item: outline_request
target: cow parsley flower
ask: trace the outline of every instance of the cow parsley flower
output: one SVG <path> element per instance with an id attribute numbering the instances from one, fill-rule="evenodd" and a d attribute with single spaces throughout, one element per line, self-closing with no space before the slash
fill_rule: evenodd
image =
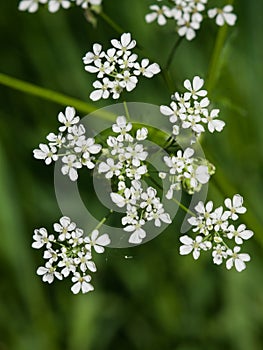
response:
<path id="1" fill-rule="evenodd" d="M 52 264 L 49 260 L 45 265 L 46 266 L 40 266 L 37 270 L 37 274 L 41 276 L 43 281 L 48 283 L 51 284 L 54 280 L 55 277 L 60 280 L 64 279 L 63 278 L 61 274 L 57 270 L 56 272 L 56 267 L 52 266 Z"/>
<path id="2" fill-rule="evenodd" d="M 165 5 L 154 4 L 149 7 L 151 12 L 146 15 L 145 18 L 146 23 L 150 23 L 156 21 L 160 26 L 164 26 L 169 21 L 174 21 L 175 23 L 176 30 L 179 36 L 184 37 L 191 42 L 196 36 L 196 32 L 198 31 L 205 16 L 204 13 L 206 10 L 208 0 L 171 0 L 167 6 Z M 216 17 L 216 23 L 221 26 L 225 23 L 230 25 L 234 25 L 236 20 L 236 15 L 232 13 L 233 9 L 232 5 L 225 5 L 222 10 L 218 8 L 208 9 L 207 13 L 209 18 L 213 18 Z"/>
<path id="3" fill-rule="evenodd" d="M 202 185 L 208 182 L 210 178 L 210 176 L 214 174 L 214 169 L 213 165 L 209 163 L 206 159 L 197 158 L 193 157 L 195 151 L 189 147 L 182 152 L 181 150 L 177 151 L 176 155 L 172 156 L 165 156 L 163 160 L 166 165 L 169 169 L 168 173 L 169 173 L 170 188 L 166 194 L 166 199 L 172 199 L 174 190 L 175 191 L 181 190 L 182 186 L 190 195 L 201 190 Z M 166 173 L 160 172 L 159 175 L 162 178 L 166 178 Z"/>
<path id="4" fill-rule="evenodd" d="M 48 8 L 49 12 L 54 13 L 56 13 L 60 8 L 67 9 L 71 7 L 74 3 L 76 6 L 80 6 L 84 9 L 89 9 L 87 8 L 93 9 L 93 6 L 97 6 L 101 5 L 102 1 L 103 0 L 21 0 L 19 4 L 18 9 L 21 11 L 27 11 L 31 13 L 33 13 L 37 11 L 39 7 L 39 4 L 48 4 Z"/>
<path id="5" fill-rule="evenodd" d="M 249 230 L 246 229 L 246 225 L 242 224 L 236 228 L 232 225 L 228 226 L 227 231 L 227 237 L 230 239 L 234 238 L 236 244 L 243 244 L 243 240 L 247 240 L 251 238 L 253 235 L 254 234 L 253 231 Z"/>
<path id="6" fill-rule="evenodd" d="M 180 254 L 182 255 L 186 255 L 192 252 L 194 259 L 196 260 L 199 258 L 201 249 L 202 250 L 206 250 L 211 248 L 211 242 L 205 241 L 204 242 L 202 236 L 197 236 L 195 240 L 186 235 L 180 237 L 180 242 L 184 244 L 180 246 Z"/>
<path id="7" fill-rule="evenodd" d="M 208 10 L 208 17 L 211 18 L 216 18 L 216 24 L 219 26 L 223 26 L 225 23 L 231 26 L 234 26 L 236 21 L 237 17 L 233 12 L 232 14 L 233 8 L 233 6 L 231 5 L 227 5 L 222 8 L 215 8 Z"/>
<path id="8" fill-rule="evenodd" d="M 157 23 L 162 26 L 166 24 L 167 22 L 167 18 L 171 18 L 172 17 L 172 13 L 169 7 L 165 6 L 151 5 L 150 8 L 153 12 L 150 13 L 145 16 L 145 19 L 147 23 L 150 23 L 156 20 L 157 20 Z"/>
<path id="9" fill-rule="evenodd" d="M 195 208 L 197 215 L 189 218 L 188 221 L 193 227 L 193 232 L 197 233 L 196 241 L 189 237 L 180 239 L 184 245 L 181 249 L 181 254 L 189 254 L 196 246 L 195 256 L 199 256 L 200 251 L 199 244 L 205 240 L 213 248 L 212 254 L 213 262 L 217 265 L 221 265 L 224 260 L 226 260 L 226 266 L 228 270 L 234 266 L 239 272 L 246 268 L 245 262 L 250 261 L 250 256 L 245 253 L 240 253 L 240 245 L 253 236 L 253 231 L 247 229 L 245 225 L 241 224 L 236 228 L 234 224 L 230 224 L 230 220 L 235 221 L 238 214 L 242 214 L 247 210 L 243 205 L 243 197 L 238 194 L 234 195 L 232 200 L 228 198 L 225 201 L 226 210 L 221 206 L 217 208 L 213 209 L 213 203 L 211 200 L 206 204 L 200 201 Z M 233 213 L 226 209 L 233 208 L 231 203 L 235 203 L 237 205 Z M 234 239 L 234 244 L 238 244 L 239 246 L 235 245 L 233 249 L 229 247 Z M 237 207 L 240 209 L 238 213 L 236 211 Z"/>
<path id="10" fill-rule="evenodd" d="M 32 247 L 36 249 L 39 249 L 46 245 L 46 248 L 50 248 L 52 245 L 53 240 L 54 242 L 54 235 L 48 235 L 48 233 L 46 229 L 44 228 L 34 230 L 33 240 L 34 238 L 35 242 L 32 243 Z"/>
<path id="11" fill-rule="evenodd" d="M 90 236 L 84 238 L 86 239 L 84 240 L 86 244 L 85 247 L 89 250 L 91 251 L 92 247 L 96 252 L 97 253 L 103 253 L 105 249 L 104 247 L 110 244 L 110 240 L 108 235 L 107 234 L 99 235 L 99 231 L 96 229 L 97 230 L 93 230 Z"/>
<path id="12" fill-rule="evenodd" d="M 230 256 L 230 257 L 226 262 L 226 267 L 227 269 L 231 269 L 234 266 L 238 272 L 239 272 L 243 271 L 246 267 L 246 262 L 250 262 L 250 258 L 249 254 L 245 253 L 240 253 L 241 248 L 239 247 L 241 246 L 235 246 L 233 250 L 229 249 L 227 252 L 228 256 Z"/>
<path id="13" fill-rule="evenodd" d="M 76 227 L 76 224 L 68 217 L 65 216 L 59 219 L 59 223 L 54 223 L 54 229 L 55 233 L 49 234 L 45 228 L 35 229 L 33 239 L 36 241 L 32 243 L 32 247 L 38 249 L 45 246 L 45 250 L 42 257 L 47 260 L 44 266 L 40 266 L 37 270 L 37 274 L 41 276 L 44 282 L 52 283 L 56 277 L 58 280 L 72 276 L 71 279 L 73 283 L 71 290 L 75 295 L 80 292 L 87 293 L 95 288 L 90 284 L 91 276 L 86 273 L 98 271 L 92 258 L 93 250 L 98 253 L 103 253 L 106 246 L 110 244 L 110 239 L 107 233 L 100 235 L 98 230 L 93 230 L 90 236 L 84 237 L 84 231 L 81 229 Z"/>
<path id="14" fill-rule="evenodd" d="M 21 1 L 20 1 L 18 9 L 21 11 L 28 11 L 29 13 L 33 13 L 37 11 L 39 7 L 39 4 L 45 4 L 49 1 L 47 0 L 23 0 Z"/>
<path id="15" fill-rule="evenodd" d="M 49 12 L 53 13 L 57 12 L 60 8 L 61 7 L 65 9 L 66 9 L 70 8 L 71 4 L 71 1 L 69 0 L 49 0 L 48 4 L 48 8 Z"/>
<path id="16" fill-rule="evenodd" d="M 73 287 L 72 285 L 71 290 L 74 294 L 78 294 L 80 291 L 84 294 L 94 290 L 94 287 L 89 283 L 91 280 L 91 276 L 89 275 L 82 275 L 78 272 L 74 274 L 73 278 L 72 276 Z"/>
<path id="17" fill-rule="evenodd" d="M 81 6 L 83 9 L 87 9 L 88 7 L 94 5 L 92 6 L 97 6 L 101 5 L 102 1 L 103 0 L 76 0 L 76 4 L 77 6 Z"/>
<path id="18" fill-rule="evenodd" d="M 123 33 L 120 38 L 120 40 L 116 39 L 111 40 L 112 47 L 107 50 L 106 52 L 102 50 L 102 46 L 97 43 L 93 45 L 93 51 L 87 52 L 83 59 L 86 71 L 96 75 L 98 79 L 93 83 L 94 91 L 90 93 L 90 97 L 94 102 L 102 98 L 105 99 L 109 98 L 110 96 L 114 99 L 118 99 L 123 91 L 125 90 L 129 92 L 135 89 L 138 82 L 138 76 L 141 75 L 147 78 L 151 78 L 160 72 L 160 66 L 156 63 L 149 64 L 149 59 L 144 59 L 140 62 L 137 61 L 138 56 L 132 52 L 136 45 L 136 41 L 132 38 L 130 33 Z"/>
<path id="19" fill-rule="evenodd" d="M 39 144 L 39 149 L 33 150 L 34 158 L 44 160 L 46 164 L 50 164 L 53 161 L 58 161 L 61 156 L 62 158 L 62 162 L 61 171 L 63 175 L 68 175 L 71 181 L 76 181 L 78 178 L 78 170 L 84 167 L 91 169 L 95 168 L 96 159 L 96 155 L 100 153 L 102 146 L 98 144 L 96 144 L 94 138 L 86 138 L 85 134 L 86 132 L 85 128 L 82 124 L 78 124 L 80 120 L 79 116 L 76 116 L 76 110 L 72 107 L 66 107 L 65 113 L 60 112 L 58 115 L 58 120 L 63 125 L 59 127 L 59 132 L 57 135 L 53 133 L 49 133 L 47 137 L 46 137 L 49 142 L 48 145 L 44 144 Z"/>
<path id="20" fill-rule="evenodd" d="M 35 158 L 45 160 L 45 162 L 47 165 L 51 164 L 52 161 L 56 161 L 58 158 L 58 156 L 56 154 L 57 150 L 56 147 L 49 145 L 51 146 L 49 146 L 45 144 L 39 144 L 39 149 L 35 149 L 33 152 Z"/>
<path id="21" fill-rule="evenodd" d="M 187 129 L 191 130 L 191 137 L 190 142 L 194 143 L 201 134 L 205 132 L 205 126 L 207 126 L 209 132 L 213 133 L 215 131 L 221 132 L 226 124 L 217 118 L 219 114 L 219 109 L 215 109 L 209 110 L 210 100 L 206 97 L 207 91 L 203 88 L 204 84 L 204 80 L 198 76 L 195 76 L 191 82 L 188 78 L 184 82 L 184 86 L 187 91 L 182 94 L 175 92 L 172 96 L 172 101 L 169 106 L 161 105 L 160 107 L 160 111 L 163 115 L 168 116 L 170 121 L 172 124 L 172 132 L 175 138 L 179 135 L 182 129 Z"/>

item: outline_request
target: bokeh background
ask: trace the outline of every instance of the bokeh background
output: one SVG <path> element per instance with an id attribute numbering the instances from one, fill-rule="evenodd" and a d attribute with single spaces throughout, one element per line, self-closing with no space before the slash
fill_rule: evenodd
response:
<path id="1" fill-rule="evenodd" d="M 217 165 L 217 172 L 209 186 L 209 197 L 219 205 L 225 197 L 238 193 L 244 196 L 248 211 L 243 220 L 256 234 L 244 249 L 251 254 L 252 260 L 244 272 L 226 271 L 225 267 L 212 265 L 210 256 L 204 254 L 196 263 L 191 256 L 181 257 L 178 253 L 180 228 L 184 214 L 180 212 L 172 226 L 151 242 L 133 249 L 109 249 L 97 262 L 99 271 L 94 277 L 95 293 L 73 296 L 70 290 L 70 282 L 56 282 L 52 285 L 44 284 L 35 273 L 36 267 L 42 264 L 41 252 L 31 249 L 33 228 L 44 226 L 50 229 L 61 214 L 56 202 L 53 185 L 53 168 L 33 159 L 32 151 L 49 131 L 57 129 L 56 116 L 65 106 L 29 95 L 0 85 L 0 245 L 0 350 L 115 350 L 119 349 L 210 350 L 262 350 L 263 346 L 263 221 L 262 217 L 263 175 L 263 106 L 262 89 L 263 29 L 262 24 L 263 2 L 258 0 L 238 0 L 234 6 L 239 19 L 235 28 L 229 28 L 224 46 L 216 60 L 216 68 L 210 76 L 210 98 L 221 111 L 221 117 L 228 123 L 223 133 L 204 137 L 203 146 L 208 158 Z M 107 47 L 111 38 L 118 38 L 119 34 L 99 16 L 96 29 L 87 22 L 81 9 L 61 10 L 53 16 L 44 9 L 35 14 L 22 13 L 17 10 L 17 1 L 0 1 L 0 37 L 1 43 L 0 72 L 88 102 L 93 76 L 84 72 L 81 58 L 91 47 L 93 42 L 101 42 Z M 177 37 L 172 24 L 161 28 L 155 24 L 146 25 L 144 18 L 152 1 L 114 1 L 104 0 L 104 12 L 125 30 L 131 32 L 144 49 L 137 52 L 142 58 L 147 55 L 163 66 Z M 210 69 L 218 29 L 212 21 L 205 21 L 194 42 L 183 41 L 177 51 L 170 69 L 171 80 L 174 87 L 181 88 L 183 79 L 190 78 L 197 74 L 206 78 Z M 161 76 L 152 79 L 141 81 L 136 89 L 127 96 L 127 101 L 167 104 L 171 96 Z M 96 102 L 95 107 L 102 107 L 108 102 Z"/>

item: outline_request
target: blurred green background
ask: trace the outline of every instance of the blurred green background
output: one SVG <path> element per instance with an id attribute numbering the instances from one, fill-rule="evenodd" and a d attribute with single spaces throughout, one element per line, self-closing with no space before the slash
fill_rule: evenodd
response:
<path id="1" fill-rule="evenodd" d="M 217 165 L 217 172 L 209 187 L 209 197 L 219 206 L 224 198 L 238 192 L 244 196 L 248 211 L 243 220 L 255 233 L 255 237 L 243 247 L 253 257 L 247 268 L 242 274 L 213 265 L 205 253 L 196 263 L 191 256 L 181 257 L 178 253 L 180 228 L 184 215 L 180 212 L 174 224 L 160 236 L 147 244 L 131 249 L 109 249 L 106 254 L 97 259 L 99 272 L 94 276 L 95 293 L 73 296 L 70 290 L 70 282 L 56 282 L 52 285 L 44 284 L 35 273 L 36 267 L 42 264 L 41 252 L 32 250 L 31 246 L 33 229 L 42 226 L 49 228 L 61 215 L 56 202 L 53 184 L 53 169 L 32 158 L 32 151 L 44 138 L 48 132 L 57 128 L 56 116 L 65 106 L 25 94 L 0 85 L 1 106 L 0 111 L 0 259 L 1 280 L 0 285 L 0 350 L 76 350 L 134 349 L 195 350 L 263 350 L 263 278 L 262 267 L 263 235 L 262 231 L 263 129 L 262 67 L 263 51 L 263 2 L 258 0 L 240 0 L 234 5 L 239 19 L 235 28 L 229 28 L 224 46 L 216 62 L 216 74 L 211 75 L 209 97 L 221 111 L 221 117 L 228 124 L 222 134 L 204 136 L 203 144 L 207 157 Z M 110 39 L 120 36 L 100 17 L 95 29 L 87 22 L 81 9 L 62 10 L 53 16 L 44 9 L 35 14 L 22 13 L 17 10 L 17 2 L 1 0 L 0 23 L 1 52 L 0 59 L 0 72 L 87 101 L 92 87 L 93 76 L 84 72 L 81 58 L 91 47 L 93 42 L 100 42 L 108 46 Z M 104 1 L 104 12 L 138 40 L 145 50 L 137 53 L 142 57 L 149 56 L 163 66 L 177 37 L 172 24 L 162 28 L 154 24 L 146 25 L 144 18 L 152 1 Z M 174 88 L 182 86 L 182 81 L 195 75 L 207 77 L 218 30 L 214 23 L 205 20 L 194 42 L 183 41 L 174 58 L 170 73 Z M 161 76 L 152 79 L 141 81 L 136 89 L 127 96 L 127 100 L 167 105 L 171 97 Z M 102 107 L 110 102 L 97 102 L 93 107 Z M 125 260 L 125 254 L 133 257 Z"/>

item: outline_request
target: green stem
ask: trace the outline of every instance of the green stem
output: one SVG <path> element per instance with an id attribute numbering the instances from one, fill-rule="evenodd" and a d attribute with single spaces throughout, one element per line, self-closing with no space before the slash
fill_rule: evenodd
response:
<path id="1" fill-rule="evenodd" d="M 99 230 L 99 228 L 103 225 L 113 212 L 112 208 L 107 215 L 103 218 L 93 230 L 93 231 L 95 230 Z"/>
<path id="2" fill-rule="evenodd" d="M 102 19 L 111 27 L 117 32 L 121 34 L 122 34 L 126 31 L 121 27 L 106 14 L 105 14 L 102 10 L 99 14 Z"/>
<path id="3" fill-rule="evenodd" d="M 215 44 L 210 62 L 206 80 L 206 88 L 209 92 L 210 91 L 212 90 L 215 84 L 219 74 L 220 70 L 219 68 L 220 64 L 220 58 L 226 39 L 229 26 L 225 24 L 225 25 L 219 28 L 215 43 Z M 235 0 L 229 0 L 227 4 L 233 4 Z"/>
<path id="4" fill-rule="evenodd" d="M 41 87 L 9 76 L 5 74 L 0 73 L 0 84 L 25 93 L 42 98 L 43 99 L 55 102 L 64 106 L 73 106 L 79 111 L 86 113 L 90 113 L 96 111 L 96 107 L 92 105 L 80 100 L 57 92 L 52 90 Z M 106 120 L 114 121 L 115 118 L 113 114 L 105 111 L 100 111 L 96 117 Z"/>
<path id="5" fill-rule="evenodd" d="M 193 215 L 191 216 L 196 216 L 196 214 L 189 209 L 180 202 L 175 198 L 173 196 L 172 201 L 173 201 L 182 209 L 187 213 Z M 149 179 L 160 189 L 162 189 L 162 188 L 158 182 L 149 175 Z"/>
<path id="6" fill-rule="evenodd" d="M 173 47 L 172 48 L 167 60 L 167 62 L 165 66 L 165 70 L 168 70 L 169 69 L 175 54 L 180 44 L 183 40 L 183 37 L 179 37 L 175 42 Z"/>
<path id="7" fill-rule="evenodd" d="M 127 120 L 130 121 L 131 119 L 130 115 L 126 101 L 123 101 L 125 111 L 126 117 L 127 115 Z"/>

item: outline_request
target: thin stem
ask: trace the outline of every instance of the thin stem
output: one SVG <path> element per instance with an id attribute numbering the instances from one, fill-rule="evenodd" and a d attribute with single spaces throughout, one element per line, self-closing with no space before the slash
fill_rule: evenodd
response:
<path id="1" fill-rule="evenodd" d="M 25 93 L 42 98 L 43 99 L 55 102 L 64 106 L 70 106 L 74 107 L 79 111 L 86 113 L 90 113 L 96 111 L 96 107 L 90 104 L 80 100 L 57 92 L 53 90 L 48 89 L 17 79 L 9 76 L 5 74 L 0 73 L 0 84 Z M 115 118 L 113 114 L 105 111 L 100 111 L 96 117 L 106 120 L 114 121 Z"/>
<path id="2" fill-rule="evenodd" d="M 189 214 L 190 214 L 195 217 L 196 217 L 196 214 L 185 206 L 175 198 L 173 196 L 172 200 L 176 203 L 177 203 L 179 207 Z"/>
<path id="3" fill-rule="evenodd" d="M 99 14 L 102 19 L 111 27 L 117 32 L 121 34 L 122 34 L 126 31 L 121 27 L 106 14 L 105 14 L 102 10 Z"/>
<path id="4" fill-rule="evenodd" d="M 196 216 L 196 214 L 185 206 L 175 198 L 173 196 L 172 200 L 182 209 L 187 213 L 193 215 L 191 216 Z M 160 189 L 162 189 L 162 188 L 158 182 L 149 175 L 149 179 Z"/>
<path id="5" fill-rule="evenodd" d="M 225 44 L 226 39 L 229 26 L 225 24 L 225 25 L 219 28 L 216 39 L 212 55 L 210 62 L 206 80 L 206 90 L 211 91 L 215 84 L 217 79 L 220 72 L 220 60 L 223 48 Z M 235 0 L 229 0 L 227 4 L 233 4 Z"/>
<path id="6" fill-rule="evenodd" d="M 131 119 L 130 115 L 126 101 L 123 101 L 125 112 L 126 115 L 128 120 L 130 121 Z"/>
<path id="7" fill-rule="evenodd" d="M 95 230 L 99 230 L 99 228 L 103 225 L 113 212 L 112 208 L 107 215 L 102 219 L 94 229 L 93 231 Z"/>
<path id="8" fill-rule="evenodd" d="M 169 69 L 175 54 L 180 44 L 183 40 L 183 37 L 180 36 L 174 44 L 168 57 L 167 62 L 165 66 L 166 71 L 167 70 Z"/>

